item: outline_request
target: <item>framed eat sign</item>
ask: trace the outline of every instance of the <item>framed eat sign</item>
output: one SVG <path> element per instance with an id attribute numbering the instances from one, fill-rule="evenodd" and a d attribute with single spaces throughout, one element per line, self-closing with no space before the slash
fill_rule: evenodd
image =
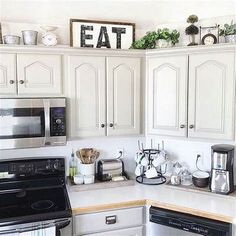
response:
<path id="1" fill-rule="evenodd" d="M 129 49 L 131 45 L 135 39 L 135 24 L 133 23 L 114 22 L 106 21 L 97 21 L 78 19 L 70 19 L 70 46 L 74 47 L 97 48 L 101 48 L 124 49 Z"/>

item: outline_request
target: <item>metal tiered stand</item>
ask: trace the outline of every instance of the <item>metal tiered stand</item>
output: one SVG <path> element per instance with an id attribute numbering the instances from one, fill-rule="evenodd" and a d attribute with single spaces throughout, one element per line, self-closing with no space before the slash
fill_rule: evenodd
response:
<path id="1" fill-rule="evenodd" d="M 165 173 L 162 173 L 161 168 L 160 166 L 156 167 L 155 167 L 157 172 L 157 176 L 153 178 L 147 178 L 145 172 L 146 174 L 147 167 L 142 166 L 142 171 L 141 175 L 136 177 L 136 181 L 141 184 L 152 185 L 157 185 L 164 184 L 166 181 L 166 177 L 162 175 Z M 144 156 L 148 158 L 148 166 L 154 167 L 154 165 L 152 163 L 154 159 L 154 157 L 158 155 L 159 154 L 164 154 L 166 159 L 166 153 L 164 149 L 164 143 L 162 143 L 162 149 L 161 151 L 158 144 L 158 149 L 151 148 L 149 149 L 144 149 L 143 147 L 143 143 L 141 146 L 139 141 L 138 140 L 138 144 L 140 152 L 142 152 Z M 151 146 L 152 148 L 152 145 Z"/>

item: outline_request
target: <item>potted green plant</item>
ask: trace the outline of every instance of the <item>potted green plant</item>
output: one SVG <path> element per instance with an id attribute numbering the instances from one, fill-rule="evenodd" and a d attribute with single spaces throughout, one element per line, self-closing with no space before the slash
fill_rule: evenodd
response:
<path id="1" fill-rule="evenodd" d="M 228 43 L 235 43 L 236 41 L 236 24 L 235 22 L 234 24 L 232 19 L 230 26 L 229 24 L 224 24 L 224 28 L 220 29 L 220 36 L 224 36 L 225 38 L 225 42 Z"/>
<path id="2" fill-rule="evenodd" d="M 177 30 L 172 30 L 172 31 L 167 28 L 163 28 L 165 29 L 158 29 L 156 34 L 157 34 L 156 38 L 157 38 L 156 42 L 156 46 L 157 48 L 170 47 L 176 44 L 179 40 L 178 41 L 180 34 Z"/>
<path id="3" fill-rule="evenodd" d="M 190 15 L 187 19 L 187 23 L 191 23 L 185 30 L 186 35 L 189 35 L 190 43 L 187 45 L 190 46 L 198 45 L 195 40 L 195 36 L 199 33 L 199 28 L 193 24 L 197 22 L 198 22 L 198 17 L 195 15 Z"/>
<path id="4" fill-rule="evenodd" d="M 180 33 L 176 30 L 172 30 L 172 31 L 166 28 L 164 29 L 159 29 L 156 31 L 147 32 L 145 36 L 140 39 L 135 41 L 131 46 L 131 49 L 153 49 L 157 47 L 165 47 L 172 46 L 179 41 L 178 38 L 179 40 Z"/>

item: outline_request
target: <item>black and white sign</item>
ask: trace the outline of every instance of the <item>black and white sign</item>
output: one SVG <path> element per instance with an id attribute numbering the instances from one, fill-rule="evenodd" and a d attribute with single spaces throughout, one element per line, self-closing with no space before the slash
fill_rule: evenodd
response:
<path id="1" fill-rule="evenodd" d="M 70 42 L 71 46 L 76 47 L 100 48 L 124 49 L 129 49 L 131 45 L 135 39 L 135 24 L 131 23 L 112 22 L 104 21 L 94 21 L 88 20 L 70 19 Z"/>

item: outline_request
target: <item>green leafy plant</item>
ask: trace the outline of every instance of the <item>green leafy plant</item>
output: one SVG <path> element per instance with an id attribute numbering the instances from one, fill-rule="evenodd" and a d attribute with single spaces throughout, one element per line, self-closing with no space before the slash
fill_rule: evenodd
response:
<path id="1" fill-rule="evenodd" d="M 177 30 L 171 30 L 167 28 L 163 28 L 165 29 L 159 29 L 156 31 L 147 32 L 145 36 L 140 39 L 136 41 L 131 45 L 131 49 L 152 49 L 156 47 L 156 41 L 160 39 L 165 39 L 163 40 L 171 41 L 173 45 L 174 44 L 179 42 L 179 38 L 180 34 Z"/>
<path id="2" fill-rule="evenodd" d="M 235 22 L 234 24 L 232 19 L 230 26 L 229 24 L 224 24 L 224 28 L 222 29 L 220 29 L 220 34 L 221 36 L 234 35 L 236 34 L 236 24 Z"/>

